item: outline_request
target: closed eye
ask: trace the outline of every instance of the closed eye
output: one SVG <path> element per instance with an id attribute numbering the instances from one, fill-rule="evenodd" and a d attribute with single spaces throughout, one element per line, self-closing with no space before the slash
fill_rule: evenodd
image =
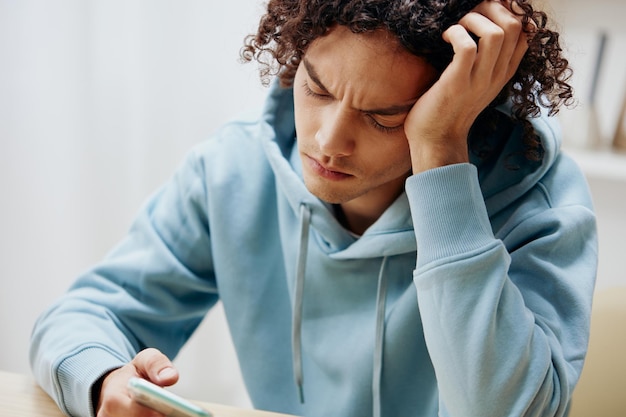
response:
<path id="1" fill-rule="evenodd" d="M 303 87 L 305 94 L 305 95 L 319 99 L 321 99 L 328 100 L 333 98 L 333 97 L 326 93 L 319 93 L 313 90 L 309 85 L 308 81 L 305 80 L 303 83 Z"/>
<path id="2" fill-rule="evenodd" d="M 404 125 L 403 123 L 399 124 L 400 125 L 389 126 L 382 124 L 378 121 L 371 114 L 367 114 L 367 118 L 370 124 L 371 125 L 378 130 L 384 133 L 393 133 L 397 132 L 402 129 L 403 129 Z"/>

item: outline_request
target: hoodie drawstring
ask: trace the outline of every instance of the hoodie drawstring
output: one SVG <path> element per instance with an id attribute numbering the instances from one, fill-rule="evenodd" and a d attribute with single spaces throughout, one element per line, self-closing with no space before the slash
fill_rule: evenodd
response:
<path id="1" fill-rule="evenodd" d="M 306 267 L 306 261 L 308 249 L 310 219 L 311 215 L 311 210 L 303 203 L 300 207 L 301 224 L 300 231 L 300 242 L 296 268 L 295 292 L 293 306 L 292 338 L 294 378 L 298 391 L 300 402 L 304 404 L 303 379 L 302 351 L 301 340 L 302 310 L 303 299 L 304 281 Z"/>
<path id="2" fill-rule="evenodd" d="M 376 307 L 376 325 L 373 364 L 373 378 L 372 382 L 373 408 L 373 417 L 381 417 L 381 388 L 383 361 L 383 350 L 385 327 L 385 309 L 387 286 L 387 280 L 385 274 L 385 269 L 388 257 L 384 257 L 379 271 Z"/>
<path id="3" fill-rule="evenodd" d="M 295 291 L 293 305 L 292 336 L 293 362 L 294 377 L 298 392 L 300 402 L 304 404 L 303 377 L 302 350 L 301 336 L 304 286 L 311 214 L 310 209 L 303 203 L 300 207 L 300 241 L 296 267 Z M 385 311 L 387 287 L 387 282 L 385 271 L 388 257 L 384 257 L 379 271 L 376 304 L 376 323 L 373 362 L 372 392 L 373 398 L 373 417 L 381 417 L 381 386 L 383 362 L 383 350 L 385 326 Z"/>

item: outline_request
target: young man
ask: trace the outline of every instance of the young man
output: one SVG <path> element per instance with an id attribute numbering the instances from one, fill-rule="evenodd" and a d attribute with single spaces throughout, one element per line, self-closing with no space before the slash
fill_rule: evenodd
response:
<path id="1" fill-rule="evenodd" d="M 244 56 L 266 62 L 267 54 L 278 62 L 281 85 L 273 85 L 262 120 L 229 124 L 194 151 L 169 183 L 148 204 L 125 239 L 102 263 L 86 274 L 35 324 L 31 355 L 33 369 L 43 387 L 70 416 L 145 416 L 150 411 L 130 401 L 125 385 L 130 376 L 141 376 L 163 386 L 174 384 L 179 375 L 170 362 L 213 304 L 222 300 L 248 392 L 255 407 L 306 416 L 564 416 L 584 361 L 597 256 L 595 222 L 587 187 L 579 169 L 559 151 L 559 133 L 551 119 L 538 115 L 538 100 L 553 112 L 571 93 L 563 78 L 567 65 L 543 19 L 523 0 L 481 2 L 272 0 L 255 37 L 249 39 Z"/>

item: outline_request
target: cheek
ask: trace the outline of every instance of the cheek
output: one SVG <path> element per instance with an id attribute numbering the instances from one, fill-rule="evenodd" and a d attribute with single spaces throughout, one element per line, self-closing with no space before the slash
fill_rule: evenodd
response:
<path id="1" fill-rule="evenodd" d="M 299 69 L 296 74 L 293 83 L 294 113 L 296 132 L 299 141 L 306 138 L 310 132 L 314 130 L 315 122 L 316 124 L 315 109 L 310 104 L 307 96 L 303 90 L 301 76 L 301 69 Z"/>
<path id="2" fill-rule="evenodd" d="M 303 97 L 304 94 L 299 91 L 294 86 L 294 113 L 296 132 L 299 137 L 304 135 L 307 131 L 311 130 L 314 123 L 314 111 L 306 103 L 306 97 Z"/>
<path id="3" fill-rule="evenodd" d="M 317 149 L 316 135 L 321 126 L 321 122 L 323 119 L 320 115 L 319 109 L 306 103 L 306 100 L 303 102 L 294 97 L 294 116 L 296 135 L 299 149 L 312 151 Z"/>
<path id="4" fill-rule="evenodd" d="M 391 161 L 389 165 L 393 171 L 392 177 L 404 176 L 412 171 L 412 164 L 408 150 L 401 149 L 395 156 L 394 160 Z"/>
<path id="5" fill-rule="evenodd" d="M 412 164 L 410 156 L 410 152 L 407 139 L 402 134 L 392 138 L 386 137 L 378 138 L 377 143 L 371 146 L 368 153 L 370 161 L 382 169 L 387 170 L 390 174 L 405 173 L 411 169 Z"/>

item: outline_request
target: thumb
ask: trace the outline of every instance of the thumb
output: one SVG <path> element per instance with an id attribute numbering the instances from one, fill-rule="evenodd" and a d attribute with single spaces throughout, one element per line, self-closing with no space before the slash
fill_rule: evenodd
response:
<path id="1" fill-rule="evenodd" d="M 160 386 L 169 386 L 175 384 L 179 378 L 178 372 L 166 355 L 154 348 L 147 348 L 136 355 L 132 362 L 136 369 L 138 374 L 156 384 Z"/>

